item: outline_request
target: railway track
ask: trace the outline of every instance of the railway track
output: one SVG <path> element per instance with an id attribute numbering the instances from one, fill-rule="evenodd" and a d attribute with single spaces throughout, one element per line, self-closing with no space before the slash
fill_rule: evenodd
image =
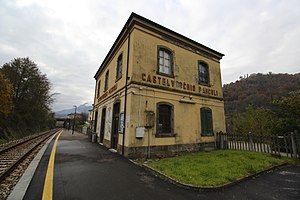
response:
<path id="1" fill-rule="evenodd" d="M 49 138 L 51 136 L 57 132 L 57 130 L 51 130 L 49 131 L 44 133 L 11 146 L 0 150 L 0 183 L 17 167 L 19 163 L 20 163 L 36 148 L 43 142 Z"/>

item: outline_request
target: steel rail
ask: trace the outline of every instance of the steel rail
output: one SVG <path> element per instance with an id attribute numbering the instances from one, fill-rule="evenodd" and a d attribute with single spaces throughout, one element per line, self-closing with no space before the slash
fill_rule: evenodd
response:
<path id="1" fill-rule="evenodd" d="M 16 161 L 10 163 L 9 161 L 8 165 L 10 165 L 6 168 L 4 168 L 4 171 L 0 172 L 0 182 L 2 182 L 6 177 L 10 175 L 11 171 L 12 173 L 16 167 L 32 153 L 38 146 L 54 134 L 57 133 L 57 130 L 50 130 L 45 133 L 29 139 L 16 144 L 1 151 L 0 150 L 0 155 L 2 155 L 8 152 L 9 151 L 18 150 L 18 148 L 22 145 L 26 143 L 31 144 L 31 142 L 34 143 L 37 139 L 39 142 L 31 147 L 29 149 L 27 152 L 21 155 L 20 156 L 20 157 L 16 159 L 12 159 L 8 161 L 14 160 Z M 42 138 L 40 137 L 46 137 L 40 140 L 40 141 L 38 139 Z M 18 155 L 11 155 L 12 157 Z"/>
<path id="2" fill-rule="evenodd" d="M 6 147 L 5 147 L 2 149 L 0 149 L 0 155 L 4 153 L 5 153 L 5 152 L 17 147 L 17 146 L 21 146 L 20 145 L 32 140 L 43 135 L 48 134 L 51 130 L 49 131 L 45 131 L 31 138 L 28 138 L 24 140 L 10 146 Z"/>

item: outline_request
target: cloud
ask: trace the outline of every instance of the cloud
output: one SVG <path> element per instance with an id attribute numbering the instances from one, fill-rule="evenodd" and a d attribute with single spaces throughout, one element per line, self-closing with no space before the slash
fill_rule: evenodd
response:
<path id="1" fill-rule="evenodd" d="M 29 57 L 39 64 L 42 72 L 46 73 L 53 85 L 53 91 L 61 94 L 56 96 L 57 100 L 53 107 L 54 110 L 59 110 L 88 102 L 92 104 L 95 84 L 93 77 L 130 14 L 133 11 L 158 23 L 225 54 L 225 57 L 221 60 L 222 78 L 224 83 L 234 81 L 241 75 L 259 72 L 285 72 L 294 73 L 300 71 L 300 45 L 300 2 L 296 0 L 285 1 L 281 0 L 244 0 L 214 1 L 210 0 L 200 1 L 185 0 L 123 1 L 102 1 L 92 0 L 88 1 L 36 0 L 26 0 L 8 1 L 0 0 L 0 65 L 8 62 L 15 57 Z"/>

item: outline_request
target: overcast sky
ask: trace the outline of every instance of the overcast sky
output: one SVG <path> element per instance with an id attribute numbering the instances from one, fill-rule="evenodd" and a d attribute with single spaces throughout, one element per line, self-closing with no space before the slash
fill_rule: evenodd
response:
<path id="1" fill-rule="evenodd" d="M 53 92 L 60 93 L 53 107 L 55 111 L 93 101 L 95 82 L 93 77 L 108 51 L 131 13 L 134 12 L 184 35 L 198 42 L 225 54 L 225 57 L 221 60 L 222 78 L 224 84 L 237 80 L 240 75 L 262 72 L 286 73 L 295 73 L 300 71 L 300 0 L 228 0 L 208 1 L 193 0 L 156 1 L 144 0 L 133 1 L 95 0 L 72 1 L 54 0 L 0 0 L 0 66 L 16 57 L 29 57 L 38 64 L 42 72 L 46 73 L 53 85 Z"/>

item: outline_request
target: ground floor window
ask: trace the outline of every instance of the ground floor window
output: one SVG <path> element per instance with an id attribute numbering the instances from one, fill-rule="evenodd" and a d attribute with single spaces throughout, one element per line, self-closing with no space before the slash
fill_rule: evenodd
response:
<path id="1" fill-rule="evenodd" d="M 168 103 L 158 103 L 157 106 L 157 132 L 155 132 L 159 135 L 169 135 L 173 134 L 173 105 Z"/>
<path id="2" fill-rule="evenodd" d="M 200 109 L 201 117 L 200 115 L 201 119 L 201 134 L 207 136 L 213 135 L 213 123 L 212 114 L 212 110 L 209 108 L 208 108 L 205 107 Z"/>

